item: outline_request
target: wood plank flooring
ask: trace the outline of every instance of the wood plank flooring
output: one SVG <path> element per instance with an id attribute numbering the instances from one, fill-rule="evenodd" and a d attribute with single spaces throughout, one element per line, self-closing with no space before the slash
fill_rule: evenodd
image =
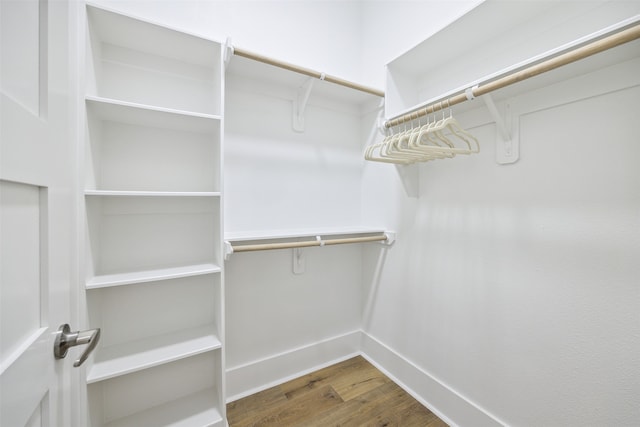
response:
<path id="1" fill-rule="evenodd" d="M 284 426 L 327 427 L 333 426 L 350 427 L 370 426 L 375 427 L 391 426 L 414 427 L 447 427 L 447 425 L 368 362 L 361 355 L 233 402 L 227 405 L 227 414 L 230 427 Z"/>

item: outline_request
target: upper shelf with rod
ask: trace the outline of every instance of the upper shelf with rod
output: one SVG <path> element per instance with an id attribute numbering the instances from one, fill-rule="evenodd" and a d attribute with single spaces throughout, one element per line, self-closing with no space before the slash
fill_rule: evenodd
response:
<path id="1" fill-rule="evenodd" d="M 640 12 L 640 4 L 634 8 L 624 5 L 604 9 L 590 5 L 588 13 L 563 4 L 550 10 L 548 4 L 536 2 L 522 2 L 522 8 L 529 13 L 523 16 L 521 8 L 513 9 L 506 3 L 489 2 L 469 13 L 442 32 L 432 37 L 436 42 L 458 50 L 458 56 L 453 60 L 449 52 L 443 52 L 445 67 L 427 66 L 412 51 L 389 65 L 391 87 L 397 89 L 387 98 L 387 113 L 395 107 L 402 106 L 404 111 L 384 121 L 384 129 L 395 129 L 383 141 L 366 148 L 365 159 L 382 162 L 406 164 L 478 152 L 479 146 L 474 137 L 463 129 L 451 115 L 451 107 L 481 96 L 495 121 L 500 134 L 497 140 L 496 161 L 501 164 L 514 163 L 518 158 L 517 131 L 512 133 L 489 94 L 497 90 L 501 97 L 511 97 L 571 77 L 635 58 L 640 55 L 640 15 L 626 15 L 632 12 Z M 462 46 L 453 44 L 452 35 L 463 28 L 467 31 L 479 22 L 487 23 L 491 16 L 501 16 L 501 22 L 505 17 L 497 12 L 511 13 L 514 22 L 526 18 L 530 28 L 496 26 L 477 34 L 478 40 L 468 41 L 471 46 L 487 52 L 488 58 L 492 57 L 497 44 L 501 54 L 496 56 L 494 63 L 500 64 L 512 57 L 522 58 L 523 53 L 534 55 L 480 78 L 470 59 L 463 63 Z M 404 103 L 409 99 L 420 98 L 431 90 L 415 90 L 421 85 L 417 75 L 407 76 L 406 56 L 416 64 L 412 72 L 423 67 L 425 74 L 431 78 L 435 87 L 451 78 L 442 74 L 445 70 L 454 75 L 469 75 L 470 80 L 425 101 L 407 109 Z M 572 37 L 585 28 L 592 29 L 598 25 L 606 25 L 541 53 L 537 50 L 551 42 L 565 41 L 569 32 Z M 531 38 L 533 30 L 546 35 L 544 41 L 533 46 L 522 39 L 523 35 Z M 414 50 L 422 54 L 425 45 L 435 47 L 427 41 Z M 442 117 L 436 121 L 436 113 L 442 110 Z M 565 24 L 560 32 L 558 22 Z M 487 47 L 475 45 L 490 42 Z M 624 19 L 611 23 L 612 19 Z M 457 72 L 461 67 L 465 73 Z"/>
<path id="2" fill-rule="evenodd" d="M 238 47 L 233 46 L 227 40 L 226 49 L 227 73 L 247 79 L 271 84 L 278 87 L 287 88 L 298 93 L 299 100 L 302 110 L 309 98 L 318 95 L 333 101 L 355 105 L 361 105 L 379 101 L 385 96 L 384 91 L 322 72 L 273 58 Z"/>
<path id="3" fill-rule="evenodd" d="M 614 29 L 633 24 L 640 12 L 640 3 L 599 0 L 587 3 L 581 2 L 526 1 L 512 2 L 487 1 L 482 3 L 449 25 L 388 64 L 388 82 L 386 90 L 386 118 L 393 118 L 442 101 L 445 108 L 447 98 L 464 93 L 466 89 L 536 64 L 606 36 L 602 29 Z M 522 83 L 500 90 L 499 97 L 506 98 L 543 87 L 555 82 L 604 67 L 637 56 L 639 47 L 630 45 L 614 49 L 558 69 Z M 468 104 L 455 107 L 455 113 L 475 107 Z"/>
<path id="4" fill-rule="evenodd" d="M 232 253 L 280 249 L 301 248 L 319 246 L 329 246 L 341 244 L 380 242 L 390 246 L 395 240 L 395 233 L 373 228 L 351 227 L 347 228 L 341 228 L 306 230 L 277 230 L 264 232 L 225 233 L 226 258 Z"/>

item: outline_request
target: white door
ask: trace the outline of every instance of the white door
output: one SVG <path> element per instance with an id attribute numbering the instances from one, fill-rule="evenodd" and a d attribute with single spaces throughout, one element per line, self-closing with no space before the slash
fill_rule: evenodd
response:
<path id="1" fill-rule="evenodd" d="M 76 131 L 74 127 L 75 115 L 73 78 L 75 71 L 69 60 L 74 54 L 71 40 L 74 17 L 70 9 L 73 2 L 54 0 L 0 0 L 0 81 L 1 95 L 0 120 L 0 427 L 43 426 L 72 426 L 70 394 L 73 361 L 85 346 L 73 348 L 66 359 L 54 360 L 53 344 L 56 332 L 62 323 L 71 323 L 72 291 L 75 287 L 75 229 L 76 167 L 74 156 Z"/>

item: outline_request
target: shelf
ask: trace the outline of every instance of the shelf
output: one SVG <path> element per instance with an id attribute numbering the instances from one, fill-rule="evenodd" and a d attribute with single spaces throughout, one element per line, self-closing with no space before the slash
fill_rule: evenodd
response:
<path id="1" fill-rule="evenodd" d="M 86 94 L 179 110 L 194 111 L 207 114 L 219 114 L 222 110 L 222 91 L 221 76 L 222 48 L 220 43 L 115 12 L 100 6 L 87 5 L 89 28 L 86 60 Z"/>
<path id="2" fill-rule="evenodd" d="M 188 195 L 185 193 L 215 193 L 220 189 L 218 173 L 220 162 L 221 117 L 146 106 L 103 98 L 87 97 L 88 141 L 86 156 L 86 177 L 85 188 L 94 195 L 117 195 L 96 192 L 114 190 L 123 191 L 122 195 L 134 195 L 123 192 L 145 192 L 137 195 Z"/>
<path id="3" fill-rule="evenodd" d="M 527 67 L 599 38 L 607 28 L 622 28 L 639 20 L 640 3 L 630 2 L 612 7 L 611 2 L 599 1 L 586 3 L 566 2 L 484 2 L 389 63 L 389 79 L 386 116 L 391 117 L 404 113 L 420 105 L 427 105 L 463 91 L 477 84 L 494 80 L 501 76 Z M 637 57 L 640 45 L 640 41 L 635 41 L 548 72 L 496 92 L 496 99 L 506 99 Z M 455 112 L 466 111 L 484 104 L 479 100 L 455 106 Z M 473 33 L 473 38 L 465 37 Z"/>
<path id="4" fill-rule="evenodd" d="M 222 427 L 225 425 L 222 417 L 217 409 L 213 405 L 218 399 L 215 390 L 211 389 L 207 389 L 181 398 L 163 405 L 154 407 L 136 414 L 110 422 L 103 427 L 139 427 L 143 426 L 164 427 Z"/>
<path id="5" fill-rule="evenodd" d="M 126 197 L 220 197 L 220 192 L 176 192 L 154 191 L 126 191 L 104 190 L 85 190 L 85 196 Z"/>
<path id="6" fill-rule="evenodd" d="M 207 274 L 218 273 L 222 270 L 220 267 L 214 264 L 196 264 L 196 265 L 141 271 L 125 273 L 102 275 L 96 276 L 87 281 L 86 285 L 86 289 L 95 289 L 118 286 L 180 278 Z"/>
<path id="7" fill-rule="evenodd" d="M 90 384 L 160 365 L 221 348 L 221 343 L 216 335 L 211 332 L 215 330 L 214 325 L 208 325 L 203 327 L 146 338 L 132 343 L 128 343 L 102 348 L 87 376 L 87 383 Z"/>
<path id="8" fill-rule="evenodd" d="M 217 67 L 216 57 L 212 55 L 211 44 L 219 45 L 219 42 L 180 30 L 175 29 L 136 17 L 124 15 L 119 11 L 114 11 L 106 7 L 88 2 L 87 11 L 91 27 L 100 42 L 121 46 L 125 46 L 133 50 L 171 58 L 183 62 L 211 67 Z"/>
<path id="9" fill-rule="evenodd" d="M 222 120 L 221 116 L 188 111 L 161 107 L 96 96 L 88 95 L 84 99 L 90 112 L 94 114 L 98 119 L 131 124 L 192 132 L 216 134 L 219 128 L 218 122 Z"/>
<path id="10" fill-rule="evenodd" d="M 248 231 L 242 232 L 229 232 L 225 233 L 225 241 L 232 242 L 242 242 L 266 240 L 287 239 L 321 236 L 358 236 L 372 234 L 380 234 L 385 232 L 385 229 L 375 228 L 353 227 L 338 227 L 334 228 L 305 229 L 285 230 Z"/>

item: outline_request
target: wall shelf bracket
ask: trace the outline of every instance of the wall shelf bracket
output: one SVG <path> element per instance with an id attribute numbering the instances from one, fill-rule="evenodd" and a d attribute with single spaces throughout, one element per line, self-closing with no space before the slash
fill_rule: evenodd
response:
<path id="1" fill-rule="evenodd" d="M 314 83 L 316 79 L 310 77 L 298 90 L 297 98 L 293 102 L 293 129 L 298 132 L 305 132 L 305 112 Z M 323 80 L 322 76 L 320 80 Z"/>
<path id="2" fill-rule="evenodd" d="M 519 115 L 514 115 L 512 111 L 512 106 L 508 100 L 505 104 L 504 120 L 490 94 L 485 94 L 482 97 L 496 125 L 497 130 L 496 143 L 496 162 L 499 164 L 509 164 L 517 162 L 519 158 Z"/>

